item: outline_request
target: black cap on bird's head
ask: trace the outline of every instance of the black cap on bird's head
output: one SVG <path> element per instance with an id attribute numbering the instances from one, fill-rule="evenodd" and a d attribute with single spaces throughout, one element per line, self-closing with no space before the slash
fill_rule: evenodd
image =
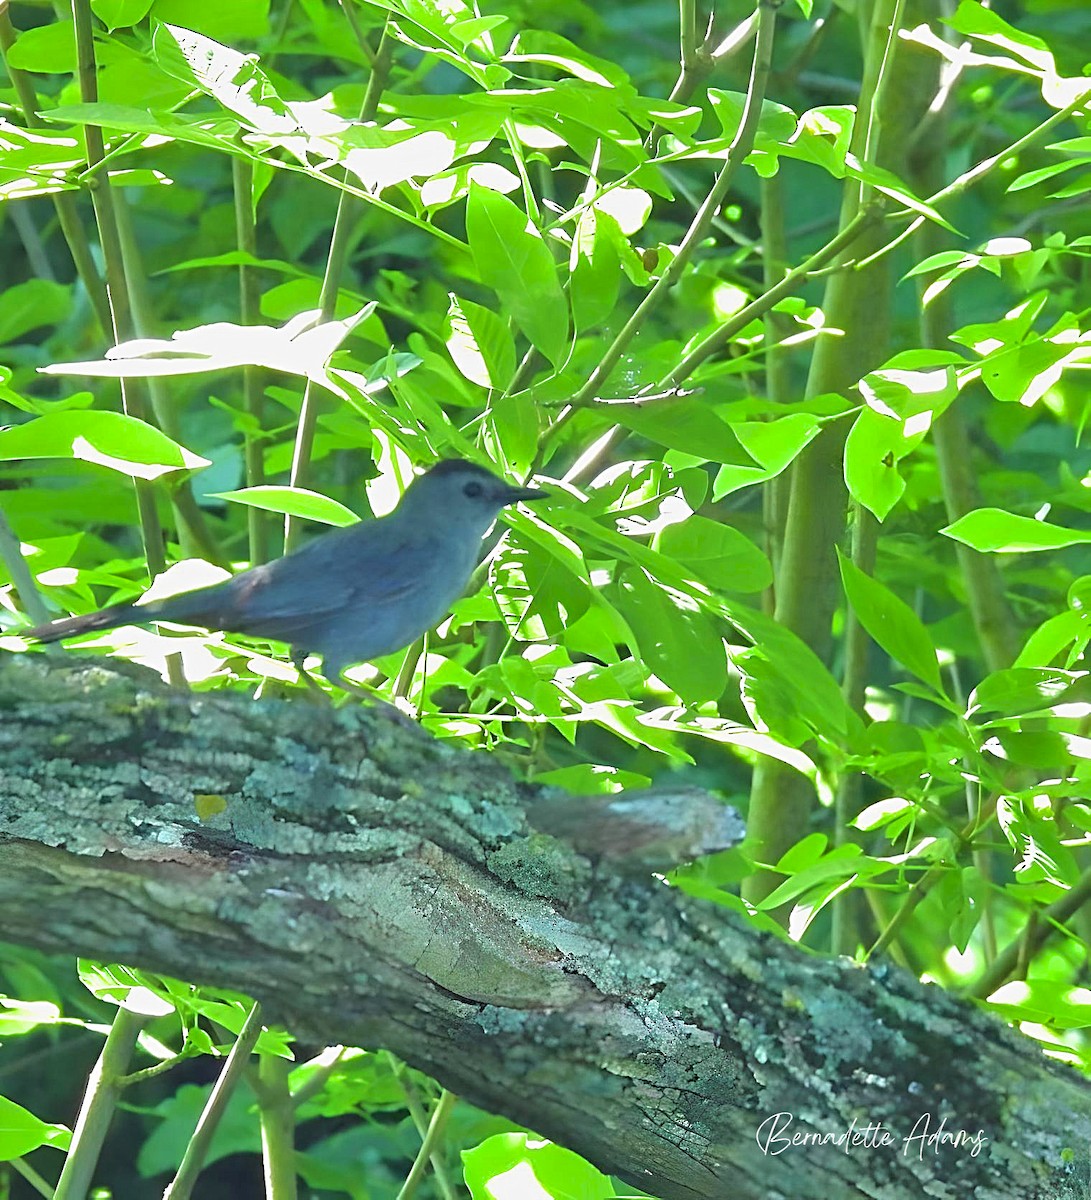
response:
<path id="1" fill-rule="evenodd" d="M 477 464 L 466 460 L 448 459 L 440 461 L 414 480 L 402 503 L 448 503 L 456 509 L 473 508 L 483 510 L 491 509 L 494 517 L 504 506 L 521 501 L 531 501 L 545 498 L 547 493 L 537 489 L 513 485 Z"/>

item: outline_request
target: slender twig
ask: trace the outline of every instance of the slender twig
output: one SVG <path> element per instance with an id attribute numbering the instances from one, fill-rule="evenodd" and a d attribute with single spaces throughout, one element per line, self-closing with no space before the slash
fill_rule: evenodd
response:
<path id="1" fill-rule="evenodd" d="M 124 1007 L 119 1007 L 99 1058 L 89 1077 L 86 1091 L 73 1132 L 71 1145 L 54 1194 L 54 1200 L 82 1200 L 88 1192 L 106 1134 L 120 1095 L 119 1079 L 124 1075 L 140 1033 L 150 1018 Z"/>
<path id="2" fill-rule="evenodd" d="M 883 201 L 877 200 L 859 211 L 833 238 L 806 260 L 783 277 L 780 282 L 769 288 L 702 340 L 686 355 L 656 385 L 656 390 L 666 392 L 684 383 L 698 366 L 728 343 L 751 322 L 762 317 L 783 298 L 792 294 L 818 272 L 825 268 L 881 219 Z"/>
<path id="3" fill-rule="evenodd" d="M 782 0 L 759 0 L 759 17 L 750 80 L 743 113 L 723 166 L 719 172 L 705 200 L 684 236 L 676 254 L 615 338 L 586 382 L 573 399 L 576 408 L 590 401 L 597 393 L 631 342 L 679 278 L 703 239 L 739 168 L 753 147 L 770 70 L 777 9 Z"/>
<path id="4" fill-rule="evenodd" d="M 1060 124 L 1091 104 L 1091 86 L 1088 90 L 1001 151 L 984 159 L 926 199 L 925 203 L 936 209 L 940 208 L 945 202 L 962 194 L 989 174 L 1004 161 L 1013 160 L 1024 150 Z M 894 238 L 876 249 L 860 266 L 868 266 L 872 261 L 889 253 L 919 229 L 928 218 L 914 213 L 914 220 Z M 909 215 L 911 210 L 901 209 L 888 214 L 890 220 L 900 220 Z"/>
<path id="5" fill-rule="evenodd" d="M 264 407 L 257 366 L 248 363 L 243 369 L 243 398 L 248 420 L 244 433 L 244 460 L 247 487 L 261 486 L 265 481 L 264 460 Z M 253 193 L 253 164 L 247 159 L 235 157 L 232 161 L 232 172 L 237 246 L 240 250 L 256 257 L 257 243 Z M 257 323 L 260 313 L 257 273 L 252 266 L 242 262 L 238 268 L 240 323 L 246 325 Z M 269 524 L 265 513 L 255 506 L 248 506 L 249 561 L 256 565 L 267 561 L 269 557 Z"/>
<path id="6" fill-rule="evenodd" d="M 865 131 L 860 156 L 866 164 L 877 161 L 886 92 L 892 66 L 893 57 L 904 15 L 905 0 L 894 0 L 885 32 L 886 38 L 873 81 L 865 80 L 858 111 L 866 116 Z M 870 193 L 871 187 L 860 180 L 857 204 L 861 205 Z M 873 32 L 879 32 L 873 26 Z"/>
<path id="7" fill-rule="evenodd" d="M 454 1094 L 444 1089 L 432 1113 L 427 1132 L 411 1168 L 397 1196 L 397 1200 L 410 1200 L 415 1194 L 438 1143 L 443 1134 L 450 1115 L 457 1098 Z"/>
<path id="8" fill-rule="evenodd" d="M 344 1046 L 334 1048 L 327 1061 L 307 1078 L 306 1082 L 291 1093 L 292 1104 L 297 1110 L 322 1091 L 335 1071 L 342 1064 L 344 1053 Z"/>
<path id="9" fill-rule="evenodd" d="M 1075 915 L 1091 898 L 1091 867 L 1082 873 L 1074 886 L 1060 898 L 1038 915 L 1037 922 L 1009 944 L 993 961 L 965 993 L 975 998 L 985 999 L 1010 977 L 1020 962 L 1029 960 L 1064 923 Z"/>
<path id="10" fill-rule="evenodd" d="M 41 624 L 51 620 L 51 614 L 42 599 L 32 574 L 20 550 L 20 542 L 10 527 L 4 514 L 0 510 L 0 560 L 7 570 L 23 609 L 35 624 Z"/>
<path id="11" fill-rule="evenodd" d="M 17 1157 L 9 1160 L 11 1166 L 19 1174 L 42 1196 L 48 1200 L 52 1200 L 55 1194 L 54 1189 L 34 1168 L 21 1157 Z"/>
<path id="12" fill-rule="evenodd" d="M 783 176 L 779 173 L 761 182 L 761 241 L 763 284 L 766 292 L 777 286 L 787 265 L 787 239 L 785 219 Z M 765 369 L 765 390 L 768 400 L 774 405 L 786 403 L 790 395 L 789 363 L 787 352 L 781 344 L 789 334 L 792 322 L 784 315 L 769 308 L 764 315 Z M 773 580 L 777 578 L 787 513 L 787 475 L 782 472 L 762 485 L 763 521 L 766 551 L 773 568 Z M 775 606 L 775 587 L 772 581 L 763 598 L 763 607 L 771 615 Z"/>
<path id="13" fill-rule="evenodd" d="M 886 948 L 897 935 L 913 913 L 929 894 L 934 886 L 944 879 L 951 869 L 950 862 L 944 862 L 929 868 L 906 893 L 893 917 L 864 956 L 869 959 Z M 995 810 L 997 796 L 993 796 L 986 805 L 981 806 L 976 816 L 972 819 L 956 834 L 949 859 L 953 861 L 968 846 L 972 846 L 978 834 L 985 826 Z"/>
<path id="14" fill-rule="evenodd" d="M 89 183 L 105 268 L 111 319 L 111 330 L 116 344 L 135 337 L 122 245 L 109 177 L 94 175 Z M 77 71 L 81 100 L 91 105 L 98 100 L 97 72 L 89 0 L 71 0 L 77 57 Z M 165 545 L 156 507 L 155 488 L 147 481 L 134 478 L 134 489 L 145 556 L 150 576 L 160 574 L 166 567 Z M 119 379 L 123 409 L 127 415 L 146 420 L 143 381 Z M 104 141 L 100 126 L 87 124 L 83 127 L 86 159 L 91 167 L 104 159 Z M 166 660 L 169 681 L 176 686 L 184 685 L 180 656 L 172 653 Z"/>
<path id="15" fill-rule="evenodd" d="M 216 1129 L 225 1111 L 228 1102 L 242 1076 L 247 1062 L 262 1031 L 261 1006 L 256 1002 L 248 1014 L 224 1065 L 211 1091 L 193 1134 L 188 1143 L 175 1176 L 164 1192 L 162 1200 L 188 1200 L 206 1158 Z"/>
<path id="16" fill-rule="evenodd" d="M 410 1075 L 408 1068 L 393 1055 L 388 1053 L 389 1063 L 405 1095 L 408 1111 L 422 1141 L 426 1138 L 429 1126 L 429 1118 L 422 1098 Z M 446 1163 L 438 1151 L 431 1155 L 430 1164 L 434 1173 L 437 1187 L 444 1200 L 456 1200 L 458 1194 Z"/>
<path id="17" fill-rule="evenodd" d="M 351 235 L 351 219 L 356 210 L 348 191 L 342 190 L 339 197 L 320 293 L 318 322 L 325 322 L 333 319 Z M 318 413 L 318 385 L 309 377 L 305 385 L 294 445 L 289 482 L 294 487 L 303 486 L 310 465 Z M 384 24 L 367 89 L 361 107 L 359 120 L 366 122 L 374 120 L 388 78 L 392 60 L 393 42 Z M 285 517 L 284 536 L 285 553 L 291 550 L 297 541 L 302 526 L 300 520 L 289 515 Z"/>
<path id="18" fill-rule="evenodd" d="M 845 613 L 844 658 L 842 693 L 849 707 L 862 714 L 867 681 L 870 640 L 851 604 Z M 869 576 L 873 574 L 878 540 L 879 523 L 871 513 L 858 503 L 853 503 L 852 563 Z M 859 807 L 863 779 L 858 771 L 843 772 L 838 782 L 835 804 L 834 844 L 840 846 L 849 840 L 850 823 Z M 856 896 L 851 890 L 840 895 L 833 902 L 830 943 L 833 954 L 853 954 L 860 937 L 854 917 Z"/>

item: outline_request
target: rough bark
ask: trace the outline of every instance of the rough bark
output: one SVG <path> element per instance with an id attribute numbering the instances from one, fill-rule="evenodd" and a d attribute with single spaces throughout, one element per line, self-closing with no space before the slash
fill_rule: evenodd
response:
<path id="1" fill-rule="evenodd" d="M 388 1048 L 481 1106 L 506 1114 L 665 1200 L 953 1197 L 1065 1200 L 1086 1194 L 1091 1092 L 1084 1081 L 986 1014 L 895 969 L 824 960 L 754 929 L 732 911 L 585 858 L 527 824 L 526 805 L 535 795 L 486 754 L 467 752 L 375 713 L 227 696 L 179 694 L 99 667 L 61 668 L 13 655 L 0 666 L 0 919 L 4 938 L 52 951 L 70 951 L 246 991 L 303 1038 Z M 779 1112 L 794 1122 L 785 1132 L 840 1136 L 855 1125 L 855 1145 L 759 1146 L 758 1131 Z M 902 1142 L 907 1136 L 938 1131 L 984 1137 L 982 1146 Z M 222 796 L 225 810 L 202 823 L 194 811 L 197 796 Z"/>

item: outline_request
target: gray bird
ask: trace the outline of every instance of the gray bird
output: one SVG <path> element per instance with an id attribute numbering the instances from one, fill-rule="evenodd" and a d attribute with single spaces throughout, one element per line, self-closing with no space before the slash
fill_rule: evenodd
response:
<path id="1" fill-rule="evenodd" d="M 143 604 L 121 603 L 93 613 L 56 620 L 24 631 L 24 635 L 45 643 L 124 625 L 166 621 L 288 642 L 297 667 L 310 653 L 322 655 L 324 676 L 337 683 L 346 667 L 400 650 L 440 621 L 465 589 L 478 559 L 482 539 L 505 505 L 546 496 L 540 490 L 513 486 L 474 463 L 445 459 L 413 481 L 392 514 L 325 533 L 287 556 L 245 571 L 223 583 Z"/>

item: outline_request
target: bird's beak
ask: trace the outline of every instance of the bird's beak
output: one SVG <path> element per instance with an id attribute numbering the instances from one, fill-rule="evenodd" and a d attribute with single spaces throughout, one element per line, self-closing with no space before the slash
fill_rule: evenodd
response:
<path id="1" fill-rule="evenodd" d="M 504 505 L 523 501 L 531 501 L 548 498 L 549 493 L 539 489 L 508 486 L 505 491 L 503 499 Z"/>

